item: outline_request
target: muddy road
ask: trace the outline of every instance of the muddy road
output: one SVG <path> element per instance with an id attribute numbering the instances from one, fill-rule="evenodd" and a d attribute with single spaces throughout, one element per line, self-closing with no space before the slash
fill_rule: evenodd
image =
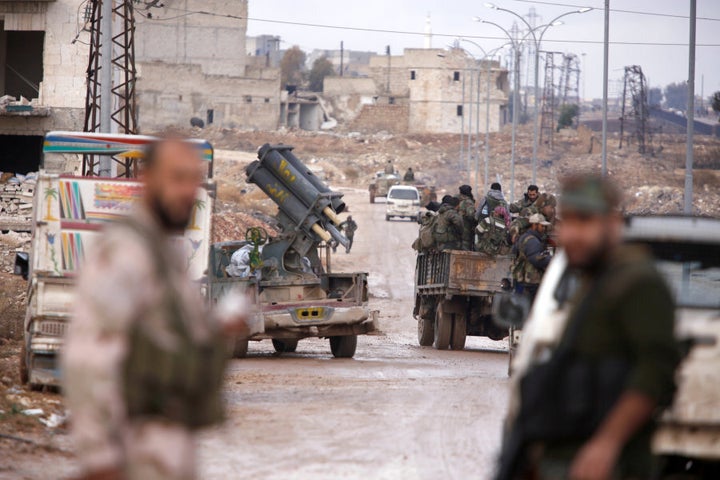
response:
<path id="1" fill-rule="evenodd" d="M 507 366 L 506 343 L 470 336 L 465 352 L 441 351 L 417 346 L 416 321 L 412 318 L 414 254 L 410 246 L 417 234 L 418 224 L 407 221 L 385 222 L 383 202 L 370 206 L 366 192 L 346 190 L 346 200 L 359 227 L 352 252 L 348 256 L 341 248 L 333 258 L 333 270 L 363 270 L 369 272 L 372 308 L 380 310 L 383 336 L 360 336 L 355 359 L 332 359 L 327 340 L 301 340 L 297 353 L 275 356 L 270 342 L 251 343 L 249 358 L 231 362 L 228 374 L 228 420 L 224 426 L 204 433 L 200 440 L 200 478 L 325 479 L 385 479 L 488 478 L 500 441 L 500 431 L 507 398 Z"/>
<path id="2" fill-rule="evenodd" d="M 333 258 L 334 271 L 363 270 L 370 274 L 371 307 L 380 311 L 381 336 L 359 336 L 355 359 L 333 359 L 327 340 L 311 339 L 300 341 L 297 353 L 276 356 L 270 341 L 251 344 L 248 358 L 230 361 L 227 378 L 227 421 L 220 427 L 203 432 L 199 437 L 199 479 L 442 479 L 488 478 L 500 443 L 500 431 L 507 398 L 507 358 L 505 342 L 494 342 L 486 338 L 468 337 L 466 351 L 440 351 L 417 345 L 416 321 L 412 318 L 414 253 L 410 246 L 418 232 L 417 223 L 406 221 L 385 222 L 385 204 L 369 205 L 366 191 L 346 190 L 346 200 L 359 227 L 353 250 L 348 256 L 341 248 Z M 78 474 L 73 444 L 65 429 L 49 430 L 30 417 L 21 420 L 35 424 L 33 428 L 3 422 L 0 414 L 0 432 L 29 438 L 37 444 L 28 444 L 0 438 L 0 479 L 70 478 Z M 21 393 L 30 403 L 26 406 L 63 410 L 59 394 Z"/>

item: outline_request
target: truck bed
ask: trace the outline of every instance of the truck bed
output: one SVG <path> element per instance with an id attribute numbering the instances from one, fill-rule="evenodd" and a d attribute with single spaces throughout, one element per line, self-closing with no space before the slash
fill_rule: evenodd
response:
<path id="1" fill-rule="evenodd" d="M 501 291 L 501 284 L 503 279 L 510 278 L 510 270 L 512 262 L 512 257 L 508 255 L 500 256 L 491 256 L 478 252 L 452 250 L 438 253 L 421 253 L 417 255 L 416 266 L 415 291 L 420 295 L 452 295 L 483 296 Z"/>

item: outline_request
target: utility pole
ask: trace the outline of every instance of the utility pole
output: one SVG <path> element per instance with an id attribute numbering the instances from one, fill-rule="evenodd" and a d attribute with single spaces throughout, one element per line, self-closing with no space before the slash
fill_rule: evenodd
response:
<path id="1" fill-rule="evenodd" d="M 342 77 L 344 74 L 344 43 L 342 40 L 340 43 L 340 76 Z"/>
<path id="2" fill-rule="evenodd" d="M 474 70 L 470 68 L 469 73 L 470 73 L 469 86 L 469 100 L 468 104 L 469 108 L 469 112 L 468 119 L 469 117 L 468 132 L 468 141 L 466 154 L 467 160 L 466 159 L 467 171 L 469 172 L 471 167 L 472 153 L 473 131 L 473 106 Z"/>
<path id="3" fill-rule="evenodd" d="M 113 0 L 101 0 L 100 37 L 101 41 L 100 62 L 100 133 L 111 133 L 112 90 L 113 80 L 112 56 L 113 52 L 112 43 L 113 5 Z M 112 157 L 102 155 L 99 160 L 98 176 L 103 177 L 114 177 L 115 175 Z"/>
<path id="4" fill-rule="evenodd" d="M 609 51 L 609 22 L 610 0 L 605 0 L 604 11 L 604 40 L 603 73 L 603 91 L 602 114 L 602 162 L 601 173 L 604 178 L 607 174 L 607 126 L 608 92 L 608 73 Z"/>
<path id="5" fill-rule="evenodd" d="M 386 45 L 386 53 L 388 62 L 387 71 L 386 93 L 390 94 L 390 89 L 391 67 L 391 52 L 390 45 Z"/>
<path id="6" fill-rule="evenodd" d="M 688 86 L 687 115 L 686 163 L 685 179 L 684 206 L 684 214 L 692 214 L 693 192 L 693 148 L 694 126 L 695 94 L 695 60 L 696 38 L 696 0 L 690 0 L 689 51 Z"/>
<path id="7" fill-rule="evenodd" d="M 464 154 L 465 120 L 465 72 L 463 72 L 462 79 L 462 96 L 460 112 L 461 116 L 461 124 L 460 147 L 460 156 L 459 160 L 458 165 L 461 169 L 464 159 Z"/>

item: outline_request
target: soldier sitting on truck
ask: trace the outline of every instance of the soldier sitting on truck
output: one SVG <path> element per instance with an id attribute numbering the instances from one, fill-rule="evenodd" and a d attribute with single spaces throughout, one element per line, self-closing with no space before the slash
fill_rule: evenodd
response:
<path id="1" fill-rule="evenodd" d="M 456 250 L 461 248 L 462 237 L 464 228 L 463 220 L 458 211 L 460 200 L 449 195 L 445 195 L 442 200 L 442 204 L 438 212 L 438 217 L 434 225 L 433 234 L 438 251 L 449 250 Z"/>
<path id="2" fill-rule="evenodd" d="M 415 175 L 412 168 L 410 167 L 409 167 L 404 175 L 403 180 L 405 182 L 414 182 L 415 180 Z"/>
<path id="3" fill-rule="evenodd" d="M 519 294 L 526 295 L 532 300 L 537 292 L 542 277 L 551 259 L 547 246 L 546 236 L 544 235 L 546 227 L 550 225 L 542 214 L 535 213 L 529 217 L 530 229 L 525 232 L 513 247 L 513 252 L 516 256 L 512 269 L 514 284 L 514 291 Z"/>
<path id="4" fill-rule="evenodd" d="M 497 206 L 502 206 L 508 208 L 507 203 L 503 195 L 501 184 L 497 182 L 494 182 L 485 196 L 484 202 L 477 211 L 476 216 L 477 223 L 490 216 Z"/>
<path id="5" fill-rule="evenodd" d="M 463 185 L 459 187 L 459 195 L 458 197 L 460 201 L 459 208 L 459 212 L 463 220 L 464 224 L 462 239 L 462 249 L 465 250 L 472 251 L 474 242 L 475 228 L 477 226 L 475 204 L 471 186 L 467 185 Z"/>
<path id="6" fill-rule="evenodd" d="M 539 196 L 539 189 L 537 185 L 531 185 L 527 187 L 527 191 L 521 199 L 510 205 L 509 209 L 511 213 L 519 213 L 525 208 L 531 207 L 535 203 Z"/>
<path id="7" fill-rule="evenodd" d="M 393 165 L 392 160 L 388 160 L 386 165 L 384 171 L 385 174 L 392 175 L 395 173 L 395 169 Z"/>
<path id="8" fill-rule="evenodd" d="M 507 240 L 510 221 L 510 216 L 505 207 L 497 206 L 491 216 L 486 218 L 478 224 L 476 229 L 478 236 L 478 240 L 476 246 L 476 251 L 490 255 L 504 255 L 508 254 L 510 250 L 510 246 Z"/>

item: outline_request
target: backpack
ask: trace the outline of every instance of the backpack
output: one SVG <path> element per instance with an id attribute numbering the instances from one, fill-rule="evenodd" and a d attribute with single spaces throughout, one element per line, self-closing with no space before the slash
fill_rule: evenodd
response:
<path id="1" fill-rule="evenodd" d="M 423 218 L 418 237 L 413 244 L 413 248 L 418 251 L 427 251 L 432 249 L 435 245 L 434 231 L 439 215 L 426 214 Z"/>

